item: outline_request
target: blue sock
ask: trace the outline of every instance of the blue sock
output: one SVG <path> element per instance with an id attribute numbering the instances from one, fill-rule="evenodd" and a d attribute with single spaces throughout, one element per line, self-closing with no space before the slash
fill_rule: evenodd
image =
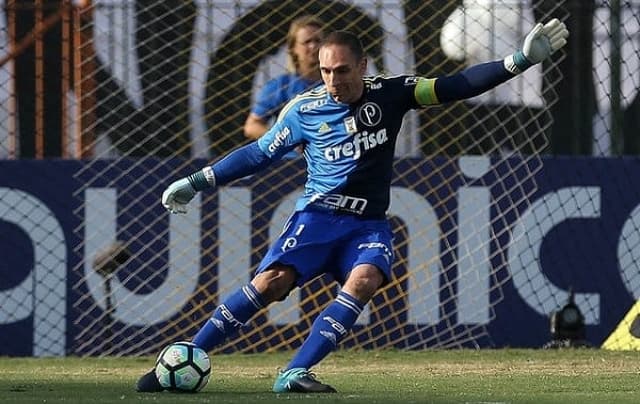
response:
<path id="1" fill-rule="evenodd" d="M 261 309 L 265 306 L 263 301 L 258 292 L 251 283 L 239 289 L 218 306 L 209 320 L 203 325 L 194 338 L 192 342 L 207 352 L 219 345 L 229 336 L 233 335 Z"/>
<path id="2" fill-rule="evenodd" d="M 360 313 L 362 312 L 364 305 L 353 297 L 341 291 L 333 302 L 318 315 L 313 324 L 310 333 L 296 354 L 287 367 L 286 371 L 293 368 L 302 368 L 309 369 L 320 361 L 336 348 L 339 343 L 347 334 L 352 327 Z"/>

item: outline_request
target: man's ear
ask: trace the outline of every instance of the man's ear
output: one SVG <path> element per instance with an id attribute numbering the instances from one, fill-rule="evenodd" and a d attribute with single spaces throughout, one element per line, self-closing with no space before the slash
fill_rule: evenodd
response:
<path id="1" fill-rule="evenodd" d="M 359 63 L 360 65 L 359 67 L 361 75 L 363 75 L 366 73 L 368 64 L 368 61 L 366 56 L 364 56 Z"/>

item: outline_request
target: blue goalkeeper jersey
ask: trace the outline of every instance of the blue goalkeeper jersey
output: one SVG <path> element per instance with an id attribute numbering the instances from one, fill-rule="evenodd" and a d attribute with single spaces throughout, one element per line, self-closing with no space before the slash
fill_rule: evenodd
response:
<path id="1" fill-rule="evenodd" d="M 279 158 L 299 145 L 303 146 L 307 169 L 307 179 L 303 195 L 297 200 L 296 211 L 311 210 L 331 211 L 359 215 L 366 217 L 384 217 L 389 206 L 395 143 L 406 111 L 420 107 L 415 98 L 414 91 L 419 78 L 408 75 L 390 77 L 378 76 L 364 78 L 365 88 L 362 98 L 355 104 L 346 104 L 335 102 L 322 85 L 301 94 L 285 105 L 272 128 L 258 140 L 258 146 L 271 160 Z"/>

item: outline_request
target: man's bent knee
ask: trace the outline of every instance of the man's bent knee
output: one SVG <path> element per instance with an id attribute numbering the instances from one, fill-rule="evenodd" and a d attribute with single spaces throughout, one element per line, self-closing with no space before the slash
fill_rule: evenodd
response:
<path id="1" fill-rule="evenodd" d="M 282 266 L 276 265 L 256 275 L 251 282 L 252 284 L 260 294 L 262 298 L 267 305 L 275 301 L 280 301 L 285 299 L 293 288 L 297 277 L 296 269 L 286 266 Z"/>
<path id="2" fill-rule="evenodd" d="M 377 291 L 384 281 L 384 274 L 375 265 L 367 264 L 361 264 L 353 268 L 342 288 L 342 290 L 361 302 L 365 303 L 369 301 Z"/>

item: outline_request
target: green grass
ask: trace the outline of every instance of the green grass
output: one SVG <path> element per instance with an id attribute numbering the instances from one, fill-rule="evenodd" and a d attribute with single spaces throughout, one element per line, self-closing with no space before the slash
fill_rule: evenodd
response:
<path id="1" fill-rule="evenodd" d="M 340 393 L 335 395 L 273 394 L 270 390 L 278 366 L 285 365 L 291 354 L 229 355 L 212 356 L 212 381 L 198 394 L 161 393 L 157 394 L 138 394 L 133 389 L 136 378 L 152 366 L 153 358 L 0 358 L 0 402 L 7 403 L 312 403 L 599 403 L 640 403 L 640 352 L 619 352 L 579 349 L 575 350 L 435 350 L 415 352 L 378 351 L 336 352 L 314 369 L 320 380 L 336 387 Z"/>

